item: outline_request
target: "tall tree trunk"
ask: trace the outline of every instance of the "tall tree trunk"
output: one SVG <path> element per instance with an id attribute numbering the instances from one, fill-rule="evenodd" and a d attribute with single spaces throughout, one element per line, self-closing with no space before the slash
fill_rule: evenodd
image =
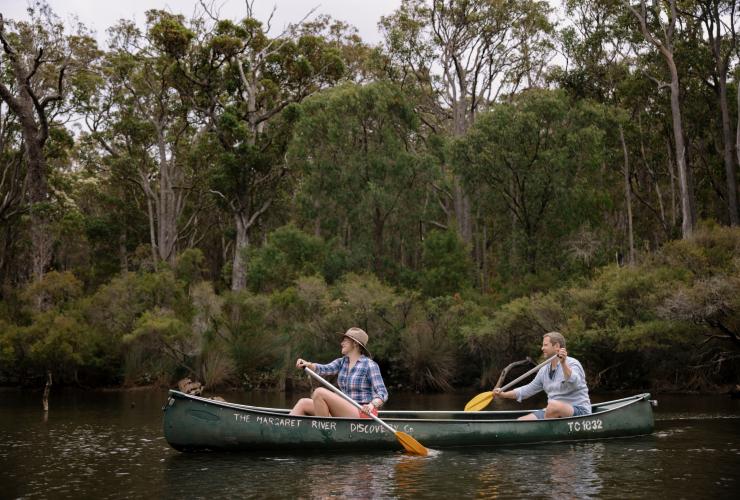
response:
<path id="1" fill-rule="evenodd" d="M 28 58 L 29 54 L 21 54 L 16 46 L 17 40 L 8 40 L 5 31 L 5 21 L 0 13 L 0 40 L 2 44 L 3 58 L 11 64 L 2 67 L 3 71 L 11 73 L 15 80 L 15 94 L 4 83 L 0 82 L 0 97 L 19 120 L 24 141 L 28 172 L 29 203 L 31 207 L 31 242 L 32 246 L 31 267 L 34 280 L 42 280 L 46 267 L 50 263 L 52 247 L 47 211 L 44 205 L 48 200 L 47 167 L 43 150 L 49 134 L 48 112 L 47 108 L 50 104 L 61 100 L 66 68 L 66 61 L 55 69 L 49 59 L 44 58 L 44 48 L 34 49 L 35 57 Z M 57 76 L 57 85 L 55 91 L 44 96 L 38 94 L 33 85 L 34 76 L 41 73 L 40 68 L 44 71 L 51 71 L 51 75 Z"/>
<path id="2" fill-rule="evenodd" d="M 482 273 L 481 280 L 481 291 L 485 294 L 488 290 L 488 264 L 487 254 L 488 236 L 487 225 L 484 223 L 483 225 L 481 247 L 481 269 Z"/>
<path id="3" fill-rule="evenodd" d="M 735 143 L 736 147 L 737 164 L 740 165 L 740 82 L 738 82 L 737 87 L 737 122 L 736 135 L 736 139 Z"/>
<path id="4" fill-rule="evenodd" d="M 673 41 L 678 15 L 677 0 L 669 0 L 669 11 L 666 15 L 668 21 L 666 25 L 662 23 L 660 7 L 655 10 L 648 10 L 645 0 L 640 1 L 639 10 L 631 4 L 630 0 L 623 0 L 623 2 L 639 23 L 641 31 L 646 40 L 657 48 L 666 62 L 671 76 L 670 89 L 671 114 L 675 148 L 675 158 L 678 172 L 682 219 L 682 237 L 686 239 L 692 236 L 695 224 L 692 178 L 688 163 L 683 130 L 680 106 L 680 89 L 678 73 L 674 58 Z M 657 21 L 664 39 L 660 41 L 650 30 L 652 26 L 652 21 Z M 649 11 L 655 15 L 655 19 L 649 21 L 647 17 Z M 653 9 L 659 4 L 654 4 Z M 647 26 L 650 21 L 651 27 Z"/>
<path id="5" fill-rule="evenodd" d="M 672 230 L 676 227 L 677 217 L 676 188 L 675 190 L 676 178 L 674 170 L 674 163 L 672 159 L 672 150 L 670 145 L 670 141 L 666 138 L 667 156 L 667 165 L 670 178 L 671 204 L 671 226 Z"/>
<path id="6" fill-rule="evenodd" d="M 730 55 L 737 46 L 737 37 L 734 27 L 736 6 L 722 13 L 724 0 L 698 1 L 698 5 L 701 10 L 701 18 L 704 24 L 714 64 L 716 85 L 715 89 L 720 106 L 723 144 L 723 159 L 725 170 L 727 197 L 728 221 L 731 226 L 739 225 L 738 216 L 737 191 L 735 161 L 733 150 L 735 146 L 734 139 L 731 129 L 731 123 L 727 91 L 727 76 L 730 64 Z M 730 23 L 730 30 L 726 30 L 727 24 L 723 17 L 729 17 Z"/>
<path id="7" fill-rule="evenodd" d="M 472 241 L 472 224 L 471 215 L 470 198 L 462 185 L 459 177 L 455 174 L 454 183 L 454 212 L 458 231 L 463 241 L 469 245 Z"/>
<path id="8" fill-rule="evenodd" d="M 247 258 L 246 253 L 248 250 L 249 244 L 248 227 L 245 218 L 242 214 L 234 214 L 236 233 L 233 261 L 231 290 L 236 291 L 243 290 L 246 286 Z"/>
<path id="9" fill-rule="evenodd" d="M 158 237 L 157 246 L 159 259 L 174 265 L 176 254 L 176 245 L 178 237 L 177 221 L 182 210 L 181 195 L 176 190 L 180 187 L 176 186 L 179 181 L 174 163 L 174 158 L 168 158 L 165 134 L 162 127 L 158 127 L 159 133 L 159 184 L 157 209 L 158 227 Z"/>
<path id="10" fill-rule="evenodd" d="M 628 152 L 625 139 L 622 125 L 620 123 L 619 127 L 620 139 L 622 144 L 624 161 L 623 167 L 625 195 L 625 199 L 627 211 L 629 255 L 629 264 L 632 265 L 635 263 L 634 238 L 633 231 L 633 218 L 631 200 L 631 190 Z"/>
<path id="11" fill-rule="evenodd" d="M 384 238 L 384 227 L 385 219 L 379 207 L 375 207 L 373 219 L 373 238 L 374 246 L 373 265 L 376 273 L 380 273 L 382 270 L 382 260 L 384 248 L 383 242 Z"/>
<path id="12" fill-rule="evenodd" d="M 45 158 L 43 154 L 43 146 L 36 138 L 37 133 L 24 127 L 25 149 L 28 165 L 29 181 L 29 201 L 31 209 L 30 221 L 31 243 L 31 268 L 34 281 L 39 281 L 43 278 L 46 268 L 51 261 L 52 249 L 48 215 L 44 205 L 48 200 L 48 188 Z"/>
<path id="13" fill-rule="evenodd" d="M 719 75 L 719 97 L 722 119 L 723 145 L 723 157 L 725 168 L 727 191 L 727 199 L 729 222 L 731 226 L 736 226 L 740 225 L 738 213 L 736 170 L 735 160 L 733 156 L 733 149 L 735 149 L 734 139 L 732 135 L 728 101 L 727 96 L 727 89 L 726 72 Z M 740 93 L 740 84 L 738 87 Z"/>
<path id="14" fill-rule="evenodd" d="M 472 243 L 472 223 L 470 198 L 463 185 L 459 176 L 454 173 L 453 184 L 453 204 L 455 220 L 457 229 L 460 236 L 465 243 L 469 245 Z M 457 137 L 461 137 L 465 134 L 473 120 L 473 116 L 469 115 L 466 108 L 466 96 L 465 89 L 461 87 L 462 99 L 455 101 L 453 113 L 453 134 Z"/>
<path id="15" fill-rule="evenodd" d="M 681 206 L 682 222 L 682 237 L 685 239 L 690 238 L 693 234 L 695 223 L 694 218 L 693 195 L 693 188 L 691 180 L 691 175 L 686 159 L 686 152 L 680 107 L 680 92 L 678 74 L 675 64 L 672 57 L 666 58 L 671 72 L 671 107 L 673 130 L 675 145 L 675 156 L 679 179 L 679 186 Z"/>
<path id="16" fill-rule="evenodd" d="M 246 286 L 247 264 L 248 264 L 246 254 L 250 244 L 249 235 L 249 231 L 256 222 L 271 206 L 272 200 L 267 200 L 259 209 L 251 213 L 246 209 L 232 208 L 235 223 L 236 237 L 233 260 L 232 277 L 232 291 L 243 290 Z"/>
<path id="17" fill-rule="evenodd" d="M 129 268 L 128 261 L 128 254 L 126 246 L 126 233 L 125 228 L 119 236 L 119 246 L 118 244 L 119 257 L 120 271 L 122 274 L 127 272 Z"/>
<path id="18" fill-rule="evenodd" d="M 454 165 L 444 165 L 445 169 L 449 168 L 452 184 L 448 200 L 444 201 L 447 225 L 450 229 L 455 228 L 463 241 L 467 244 L 472 243 L 472 224 L 470 212 L 470 200 L 462 184 L 461 178 L 455 171 Z M 448 97 L 452 104 L 452 117 L 450 133 L 454 137 L 462 137 L 465 133 L 469 126 L 465 103 L 465 88 L 459 89 L 462 96 L 457 96 L 458 88 L 452 86 L 448 91 Z M 460 79 L 464 82 L 465 78 L 461 75 Z M 475 260 L 474 250 L 472 256 Z"/>

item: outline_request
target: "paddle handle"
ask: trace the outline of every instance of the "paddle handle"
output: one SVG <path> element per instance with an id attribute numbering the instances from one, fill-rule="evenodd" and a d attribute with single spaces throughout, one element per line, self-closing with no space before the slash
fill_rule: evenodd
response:
<path id="1" fill-rule="evenodd" d="M 554 355 L 549 358 L 538 365 L 504 386 L 501 388 L 502 392 L 506 390 L 533 373 L 537 371 L 551 361 L 557 357 L 557 355 Z"/>
<path id="2" fill-rule="evenodd" d="M 316 373 L 308 367 L 304 367 L 304 370 L 326 387 L 342 397 L 356 407 L 358 410 L 363 411 L 361 405 L 359 404 L 332 384 Z M 371 413 L 367 415 L 391 432 L 395 434 L 396 430 L 376 416 Z"/>

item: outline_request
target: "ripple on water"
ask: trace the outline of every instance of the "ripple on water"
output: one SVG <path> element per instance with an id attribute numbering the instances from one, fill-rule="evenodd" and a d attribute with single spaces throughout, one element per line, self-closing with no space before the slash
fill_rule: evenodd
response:
<path id="1" fill-rule="evenodd" d="M 458 497 L 550 498 L 556 496 L 605 499 L 659 497 L 731 498 L 740 480 L 740 444 L 736 422 L 726 415 L 712 415 L 707 406 L 695 415 L 676 413 L 662 415 L 655 435 L 625 440 L 486 449 L 432 450 L 429 457 L 415 457 L 399 453 L 310 453 L 181 454 L 172 450 L 163 439 L 159 401 L 156 411 L 143 418 L 137 414 L 145 405 L 141 405 L 125 419 L 117 412 L 96 416 L 92 420 L 76 413 L 26 426 L 12 422 L 24 431 L 4 435 L 0 440 L 0 460 L 19 465 L 1 477 L 0 483 L 11 483 L 10 498 L 152 498 L 163 497 L 184 498 L 273 497 L 322 498 L 373 498 Z"/>
<path id="2" fill-rule="evenodd" d="M 740 415 L 717 413 L 713 414 L 707 413 L 670 413 L 664 414 L 655 417 L 655 421 L 658 422 L 678 420 L 733 420 L 740 419 Z"/>

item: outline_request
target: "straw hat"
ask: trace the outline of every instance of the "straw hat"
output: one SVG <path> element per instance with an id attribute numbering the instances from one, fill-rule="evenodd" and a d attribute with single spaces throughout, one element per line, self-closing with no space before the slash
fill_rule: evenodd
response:
<path id="1" fill-rule="evenodd" d="M 360 328 L 356 327 L 351 327 L 345 332 L 340 334 L 344 337 L 348 337 L 356 342 L 370 354 L 367 345 L 369 339 L 368 335 L 365 331 Z"/>

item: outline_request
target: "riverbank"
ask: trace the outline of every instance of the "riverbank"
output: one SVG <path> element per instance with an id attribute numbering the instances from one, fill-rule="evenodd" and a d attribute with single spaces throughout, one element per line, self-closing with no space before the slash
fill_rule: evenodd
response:
<path id="1" fill-rule="evenodd" d="M 740 399 L 740 385 L 732 385 L 728 384 L 708 391 L 671 391 L 640 388 L 617 390 L 590 390 L 591 396 L 598 396 L 602 399 L 613 399 L 641 392 L 649 392 L 657 395 L 680 396 L 695 396 L 699 395 L 726 396 L 732 399 Z M 51 394 L 60 392 L 103 393 L 123 393 L 162 392 L 177 388 L 175 384 L 171 386 L 151 384 L 140 386 L 122 386 L 87 388 L 72 386 L 59 386 L 52 388 Z M 202 392 L 204 397 L 251 394 L 257 393 L 267 394 L 305 395 L 310 388 L 281 391 L 269 388 L 245 390 L 237 387 L 225 387 L 214 389 L 207 389 Z M 451 391 L 445 392 L 426 392 L 402 390 L 391 391 L 391 394 L 399 394 L 421 396 L 442 396 L 453 394 L 469 394 L 474 395 L 485 390 L 466 387 L 458 387 Z M 0 386 L 0 393 L 12 393 L 43 394 L 44 387 L 28 386 Z"/>

